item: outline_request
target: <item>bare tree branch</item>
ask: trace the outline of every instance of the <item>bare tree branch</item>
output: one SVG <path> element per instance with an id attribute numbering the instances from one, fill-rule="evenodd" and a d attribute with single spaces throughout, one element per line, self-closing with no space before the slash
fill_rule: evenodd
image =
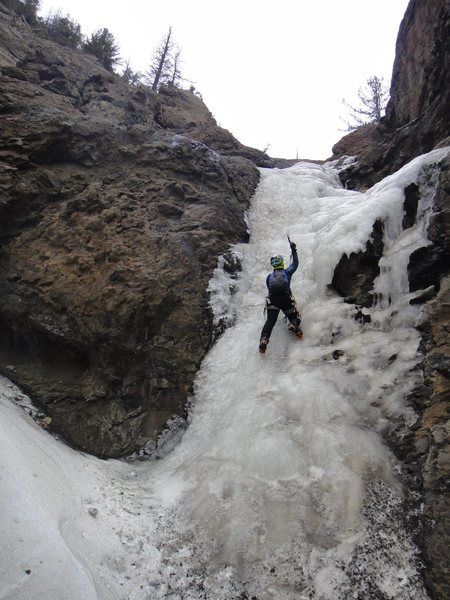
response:
<path id="1" fill-rule="evenodd" d="M 372 76 L 367 79 L 365 86 L 358 89 L 358 97 L 360 102 L 360 106 L 355 106 L 346 102 L 344 98 L 342 102 L 350 111 L 350 121 L 342 118 L 341 119 L 347 126 L 347 131 L 351 131 L 357 128 L 370 123 L 376 123 L 380 122 L 385 110 L 389 94 L 387 89 L 383 83 L 383 79 L 376 76 Z"/>
<path id="2" fill-rule="evenodd" d="M 157 91 L 162 84 L 169 84 L 178 86 L 183 82 L 187 81 L 181 74 L 181 49 L 173 43 L 172 32 L 172 27 L 169 27 L 168 32 L 154 52 L 152 60 L 145 77 L 146 82 L 150 85 L 153 90 Z"/>

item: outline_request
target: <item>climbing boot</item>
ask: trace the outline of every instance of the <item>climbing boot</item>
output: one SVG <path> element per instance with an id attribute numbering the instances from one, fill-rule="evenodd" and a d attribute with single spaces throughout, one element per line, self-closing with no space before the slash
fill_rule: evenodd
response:
<path id="1" fill-rule="evenodd" d="M 261 338 L 259 345 L 259 352 L 261 353 L 265 353 L 269 340 L 265 338 Z"/>
<path id="2" fill-rule="evenodd" d="M 297 338 L 302 339 L 303 337 L 303 332 L 299 326 L 296 326 L 291 323 L 288 326 L 289 331 L 293 332 L 296 336 Z"/>

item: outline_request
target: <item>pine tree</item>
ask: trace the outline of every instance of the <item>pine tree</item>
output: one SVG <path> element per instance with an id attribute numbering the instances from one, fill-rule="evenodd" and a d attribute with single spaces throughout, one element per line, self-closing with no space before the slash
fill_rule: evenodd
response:
<path id="1" fill-rule="evenodd" d="M 83 43 L 83 50 L 88 53 L 92 54 L 97 57 L 105 69 L 112 71 L 114 65 L 120 62 L 119 53 L 119 48 L 112 33 L 107 28 L 101 28 L 94 33 Z"/>
<path id="2" fill-rule="evenodd" d="M 182 79 L 180 68 L 181 58 L 181 50 L 177 49 L 173 56 L 171 63 L 171 74 L 169 82 L 173 85 L 177 85 L 181 83 Z"/>
<path id="3" fill-rule="evenodd" d="M 40 0 L 2 0 L 4 5 L 8 8 L 13 10 L 18 14 L 24 17 L 24 19 L 31 25 L 35 25 L 38 19 L 37 14 L 39 8 Z"/>
<path id="4" fill-rule="evenodd" d="M 348 103 L 343 98 L 343 103 L 350 111 L 350 121 L 342 119 L 347 126 L 347 131 L 351 131 L 365 125 L 372 123 L 379 123 L 384 113 L 389 95 L 387 88 L 383 85 L 383 79 L 376 76 L 368 77 L 364 88 L 360 87 L 358 91 L 358 97 L 361 105 L 355 107 Z"/>
<path id="5" fill-rule="evenodd" d="M 133 70 L 130 64 L 130 60 L 128 60 L 125 65 L 125 67 L 121 75 L 122 79 L 130 85 L 135 85 L 139 84 L 142 78 L 142 73 Z"/>
<path id="6" fill-rule="evenodd" d="M 81 48 L 83 40 L 83 37 L 79 23 L 74 20 L 67 14 L 64 18 L 59 11 L 54 13 L 50 13 L 45 19 L 43 23 L 49 37 L 57 43 L 77 49 Z"/>
<path id="7" fill-rule="evenodd" d="M 145 77 L 146 80 L 154 91 L 157 91 L 162 84 L 167 83 L 177 85 L 183 80 L 180 69 L 181 58 L 181 51 L 174 43 L 172 37 L 172 29 L 170 26 L 168 32 L 154 52 L 153 58 Z"/>

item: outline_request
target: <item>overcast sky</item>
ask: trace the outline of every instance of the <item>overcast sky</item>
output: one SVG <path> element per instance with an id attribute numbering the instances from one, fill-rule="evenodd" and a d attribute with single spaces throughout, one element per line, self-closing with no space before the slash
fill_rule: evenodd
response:
<path id="1" fill-rule="evenodd" d="M 268 147 L 268 153 L 274 157 L 323 159 L 330 156 L 332 146 L 344 135 L 341 117 L 347 116 L 342 99 L 356 105 L 358 88 L 372 75 L 383 77 L 386 84 L 390 83 L 398 30 L 409 0 L 279 0 L 273 3 L 266 0 L 230 0 L 219 2 L 212 0 L 41 0 L 42 13 L 60 9 L 63 15 L 68 14 L 80 23 L 83 33 L 88 34 L 101 27 L 107 27 L 114 35 L 120 47 L 122 57 L 129 60 L 135 70 L 146 71 L 154 50 L 172 25 L 174 40 L 182 50 L 182 75 L 193 82 L 219 124 L 229 130 L 244 144 L 261 149 Z"/>

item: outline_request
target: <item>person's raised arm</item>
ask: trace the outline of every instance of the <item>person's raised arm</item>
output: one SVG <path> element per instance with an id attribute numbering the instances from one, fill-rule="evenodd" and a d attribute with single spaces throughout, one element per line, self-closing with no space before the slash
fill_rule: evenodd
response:
<path id="1" fill-rule="evenodd" d="M 296 245 L 294 242 L 290 242 L 290 246 L 292 254 L 292 262 L 286 270 L 291 276 L 297 269 L 299 265 L 298 255 Z"/>

